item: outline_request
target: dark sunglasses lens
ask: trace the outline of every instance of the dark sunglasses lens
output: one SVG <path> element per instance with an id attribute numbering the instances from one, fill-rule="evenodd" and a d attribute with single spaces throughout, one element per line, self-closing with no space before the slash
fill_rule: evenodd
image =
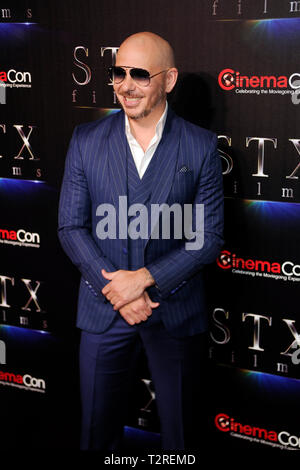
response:
<path id="1" fill-rule="evenodd" d="M 125 76 L 126 76 L 126 72 L 123 68 L 119 67 L 111 67 L 110 72 L 110 77 L 113 82 L 118 83 L 119 83 L 124 80 Z"/>
<path id="2" fill-rule="evenodd" d="M 139 85 L 144 86 L 149 84 L 150 79 L 150 75 L 148 71 L 143 69 L 135 68 L 134 68 L 130 70 L 130 74 L 133 80 Z"/>

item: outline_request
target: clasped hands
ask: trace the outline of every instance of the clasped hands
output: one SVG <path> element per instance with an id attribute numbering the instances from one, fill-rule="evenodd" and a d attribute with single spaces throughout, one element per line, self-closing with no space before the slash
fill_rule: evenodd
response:
<path id="1" fill-rule="evenodd" d="M 128 324 L 133 325 L 142 321 L 146 321 L 152 313 L 152 309 L 159 307 L 159 302 L 152 302 L 146 290 L 146 288 L 154 284 L 155 282 L 149 271 L 145 268 L 141 268 L 135 271 L 119 270 L 108 273 L 105 269 L 101 269 L 101 273 L 104 278 L 110 281 L 101 291 L 106 298 L 113 306 L 114 310 L 118 310 L 118 311 Z"/>

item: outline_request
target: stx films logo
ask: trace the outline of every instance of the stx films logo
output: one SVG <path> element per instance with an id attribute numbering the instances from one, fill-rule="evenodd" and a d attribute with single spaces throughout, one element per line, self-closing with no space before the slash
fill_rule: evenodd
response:
<path id="1" fill-rule="evenodd" d="M 147 428 L 149 425 L 150 421 L 153 416 L 153 412 L 152 405 L 156 398 L 155 393 L 153 386 L 152 381 L 148 379 L 141 379 L 141 380 L 145 387 L 147 392 L 147 396 L 146 399 L 148 400 L 140 409 L 140 414 L 138 418 L 138 424 L 139 426 Z"/>
<path id="2" fill-rule="evenodd" d="M 219 147 L 219 154 L 222 159 L 224 180 L 226 195 L 247 199 L 264 200 L 276 201 L 281 200 L 289 202 L 297 202 L 299 198 L 299 192 L 298 185 L 300 165 L 299 159 L 300 155 L 300 138 L 289 138 L 286 143 L 281 141 L 276 137 L 248 136 L 238 141 L 231 136 L 226 134 L 222 135 L 218 135 Z M 232 156 L 232 148 L 237 147 L 244 152 L 245 158 L 240 159 L 238 164 L 240 168 L 241 174 L 240 179 L 236 178 L 237 163 Z M 286 157 L 284 161 L 288 163 L 283 167 L 279 169 L 280 159 L 275 157 L 277 152 L 284 152 Z M 248 156 L 253 159 L 250 169 L 246 161 Z M 277 176 L 273 169 L 277 170 Z M 291 95 L 297 97 L 299 95 Z"/>
<path id="3" fill-rule="evenodd" d="M 211 0 L 210 7 L 210 13 L 213 18 L 217 20 L 224 19 L 246 20 L 249 19 L 268 19 L 291 18 L 299 16 L 300 10 L 300 0 L 289 0 L 282 2 L 275 2 L 271 0 L 262 0 L 258 2 L 254 2 L 250 0 Z"/>
<path id="4" fill-rule="evenodd" d="M 29 293 L 30 296 L 26 303 L 22 308 L 22 310 L 30 310 L 32 309 L 28 306 L 32 303 L 36 304 L 35 305 L 37 312 L 42 312 L 41 306 L 39 305 L 37 296 L 37 292 L 41 284 L 41 281 L 33 281 L 29 279 L 21 279 L 23 285 L 25 285 L 27 293 Z M 11 286 L 15 286 L 15 278 L 7 276 L 1 275 L 0 274 L 1 297 L 0 307 L 10 308 L 12 306 L 8 303 L 7 286 L 10 282 Z M 32 286 L 33 282 L 35 282 L 35 287 Z"/>
<path id="5" fill-rule="evenodd" d="M 116 56 L 119 46 L 99 46 L 95 54 L 91 53 L 91 49 L 85 45 L 79 45 L 74 47 L 73 52 L 73 59 L 74 69 L 72 76 L 75 88 L 72 91 L 72 102 L 75 107 L 83 107 L 97 108 L 100 94 L 101 106 L 107 106 L 100 109 L 103 111 L 109 111 L 112 104 L 116 105 L 117 101 L 113 88 L 112 92 L 107 101 L 107 85 L 112 86 L 112 82 L 108 79 L 107 68 L 115 63 Z M 102 87 L 99 92 L 99 82 Z M 100 68 L 99 66 L 100 59 Z"/>
<path id="6" fill-rule="evenodd" d="M 37 126 L 33 125 L 26 125 L 22 124 L 8 125 L 5 123 L 0 123 L 0 176 L 9 178 L 30 179 L 34 180 L 39 179 L 43 176 L 39 157 L 35 149 L 38 143 L 39 135 L 38 137 Z"/>
<path id="7" fill-rule="evenodd" d="M 209 357 L 222 364 L 229 364 L 233 366 L 250 370 L 257 370 L 274 374 L 278 373 L 298 378 L 299 374 L 299 367 L 295 367 L 300 365 L 300 336 L 294 313 L 290 316 L 293 318 L 282 317 L 277 313 L 274 315 L 243 311 L 240 313 L 217 307 L 212 312 L 210 337 L 211 341 L 211 345 L 209 351 Z"/>
<path id="8" fill-rule="evenodd" d="M 0 324 L 7 325 L 11 325 L 28 328 L 42 330 L 48 330 L 48 322 L 44 316 L 48 314 L 43 307 L 46 302 L 45 293 L 45 283 L 41 281 L 23 278 L 19 279 L 12 276 L 0 275 Z"/>
<path id="9" fill-rule="evenodd" d="M 29 24 L 28 21 L 33 19 L 33 17 L 32 8 L 18 9 L 20 8 L 1 8 L 0 11 L 0 19 L 1 23 L 14 21 L 15 22 L 22 22 L 26 21 L 26 24 Z"/>

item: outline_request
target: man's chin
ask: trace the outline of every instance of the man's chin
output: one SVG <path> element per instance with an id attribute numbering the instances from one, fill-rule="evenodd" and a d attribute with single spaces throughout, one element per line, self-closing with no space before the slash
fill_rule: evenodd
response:
<path id="1" fill-rule="evenodd" d="M 151 110 L 145 110 L 138 112 L 139 111 L 129 110 L 124 107 L 123 106 L 124 111 L 128 117 L 129 118 L 135 120 L 141 119 L 148 116 L 150 114 Z"/>

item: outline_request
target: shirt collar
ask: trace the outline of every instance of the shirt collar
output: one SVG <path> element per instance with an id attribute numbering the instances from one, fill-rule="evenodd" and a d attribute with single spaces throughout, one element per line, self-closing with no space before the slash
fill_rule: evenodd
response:
<path id="1" fill-rule="evenodd" d="M 159 139 L 163 136 L 162 135 L 167 117 L 168 107 L 168 103 L 166 100 L 166 104 L 165 109 L 156 126 L 155 134 L 154 138 L 155 137 Z M 129 121 L 127 116 L 125 113 L 125 133 L 128 140 L 131 141 L 135 140 L 131 132 L 130 127 Z"/>

